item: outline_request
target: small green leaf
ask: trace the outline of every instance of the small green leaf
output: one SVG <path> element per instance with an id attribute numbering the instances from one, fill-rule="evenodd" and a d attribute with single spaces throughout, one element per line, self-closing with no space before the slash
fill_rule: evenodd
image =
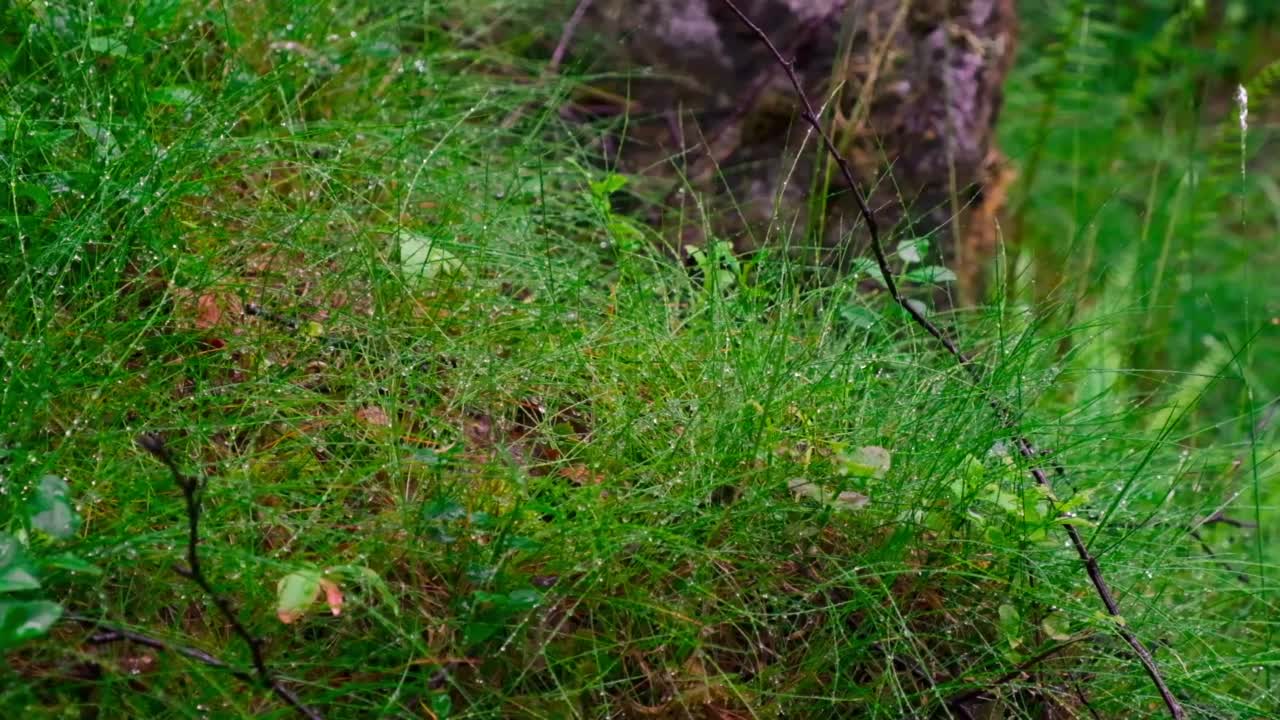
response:
<path id="1" fill-rule="evenodd" d="M 985 475 L 985 465 L 971 454 L 965 457 L 957 471 L 956 476 L 950 484 L 950 489 L 954 497 L 959 501 L 968 498 L 981 487 L 981 483 Z"/>
<path id="2" fill-rule="evenodd" d="M 1045 525 L 1049 508 L 1048 502 L 1039 497 L 1035 493 L 1027 492 L 1023 494 L 1022 503 L 1022 521 L 1029 526 L 1037 526 L 1041 527 Z"/>
<path id="3" fill-rule="evenodd" d="M 714 286 L 722 289 L 732 287 L 736 280 L 736 276 L 730 271 L 726 269 L 716 269 L 712 275 L 714 278 Z"/>
<path id="4" fill-rule="evenodd" d="M 446 453 L 453 448 L 449 447 L 439 449 L 431 448 L 422 448 L 407 446 L 402 446 L 408 453 L 410 459 L 427 467 L 438 467 L 446 465 L 449 459 Z"/>
<path id="5" fill-rule="evenodd" d="M 499 593 L 495 593 L 482 590 L 477 590 L 472 595 L 475 604 L 478 605 L 490 604 L 504 607 L 507 601 L 507 596 Z"/>
<path id="6" fill-rule="evenodd" d="M 1090 502 L 1095 490 L 1094 488 L 1087 488 L 1078 491 L 1068 499 L 1057 506 L 1058 510 L 1064 514 L 1073 512 Z"/>
<path id="7" fill-rule="evenodd" d="M 438 720 L 446 720 L 452 716 L 452 702 L 451 695 L 445 691 L 431 695 L 430 703 L 432 711 Z"/>
<path id="8" fill-rule="evenodd" d="M 1016 607 L 1008 604 L 1003 604 L 998 607 L 998 615 L 1002 625 L 1008 625 L 1016 623 L 1020 621 L 1020 615 Z"/>
<path id="9" fill-rule="evenodd" d="M 71 553 L 62 553 L 43 559 L 41 563 L 44 568 L 54 568 L 70 572 L 96 576 L 101 575 L 102 569 Z"/>
<path id="10" fill-rule="evenodd" d="M 16 537 L 7 533 L 0 533 L 0 593 L 4 593 L 38 589 L 40 584 L 33 567 L 27 559 L 23 545 Z"/>
<path id="11" fill-rule="evenodd" d="M 399 245 L 401 265 L 406 275 L 413 278 L 431 279 L 455 274 L 464 269 L 461 261 L 452 253 L 442 247 L 433 239 L 420 234 L 407 232 L 400 235 Z"/>
<path id="12" fill-rule="evenodd" d="M 634 220 L 621 216 L 611 216 L 607 223 L 607 229 L 617 247 L 625 251 L 633 251 L 642 246 L 644 236 L 643 232 Z"/>
<path id="13" fill-rule="evenodd" d="M 897 255 L 904 263 L 911 264 L 922 262 L 924 255 L 928 252 L 929 242 L 926 238 L 914 238 L 899 242 L 897 246 Z"/>
<path id="14" fill-rule="evenodd" d="M 1020 646 L 1022 642 L 1021 635 L 1021 620 L 1019 612 L 1013 605 L 1003 604 L 998 607 L 999 626 L 1002 634 L 1012 649 Z"/>
<path id="15" fill-rule="evenodd" d="M 32 601 L 0 600 L 0 649 L 8 649 L 45 634 L 61 615 L 63 610 L 59 604 L 48 601 Z"/>
<path id="16" fill-rule="evenodd" d="M 804 478 L 796 477 L 788 480 L 788 485 L 790 490 L 799 497 L 811 499 L 821 503 L 825 501 L 827 494 L 822 486 L 812 482 Z"/>
<path id="17" fill-rule="evenodd" d="M 1034 484 L 1029 487 L 1030 493 L 1034 493 L 1050 503 L 1057 504 L 1058 500 L 1052 489 L 1046 486 L 1038 484 Z"/>
<path id="18" fill-rule="evenodd" d="M 840 311 L 841 318 L 852 326 L 859 329 L 869 329 L 875 325 L 881 319 L 879 315 L 864 306 L 851 304 L 843 307 Z"/>
<path id="19" fill-rule="evenodd" d="M 282 623 L 289 624 L 303 616 L 316 600 L 321 588 L 322 573 L 314 569 L 303 569 L 288 574 L 277 583 L 277 615 Z"/>
<path id="20" fill-rule="evenodd" d="M 5 593 L 38 589 L 40 584 L 30 565 L 12 565 L 0 569 L 0 593 Z"/>
<path id="21" fill-rule="evenodd" d="M 454 500 L 449 498 L 441 497 L 424 504 L 422 511 L 422 516 L 424 520 L 439 522 L 448 522 L 468 516 L 466 509 Z"/>
<path id="22" fill-rule="evenodd" d="M 511 535 L 504 538 L 501 542 L 501 546 L 505 549 L 516 551 L 532 552 L 541 548 L 542 544 L 531 538 L 518 535 Z"/>
<path id="23" fill-rule="evenodd" d="M 41 212 L 48 208 L 52 203 L 52 198 L 47 189 L 41 185 L 29 182 L 18 182 L 13 187 L 13 194 L 15 198 L 25 198 L 31 201 L 35 206 L 36 212 Z"/>
<path id="24" fill-rule="evenodd" d="M 537 606 L 541 599 L 541 595 L 534 589 L 529 588 L 525 589 L 517 589 L 507 594 L 506 604 L 512 611 L 521 611 L 531 609 Z"/>
<path id="25" fill-rule="evenodd" d="M 1069 620 L 1061 613 L 1054 612 L 1047 615 L 1041 623 L 1041 627 L 1045 634 L 1052 639 L 1060 641 L 1065 641 L 1071 639 L 1071 633 L 1069 627 Z"/>
<path id="26" fill-rule="evenodd" d="M 838 458 L 839 470 L 842 475 L 864 478 L 883 479 L 891 467 L 891 454 L 887 449 L 877 446 L 864 446 L 848 454 L 841 454 Z"/>
<path id="27" fill-rule="evenodd" d="M 138 28 L 150 31 L 160 31 L 168 29 L 182 8 L 183 0 L 150 0 L 145 3 L 141 3 L 135 6 L 138 12 L 136 20 Z M 234 36 L 226 40 L 229 42 L 234 39 Z"/>
<path id="28" fill-rule="evenodd" d="M 850 274 L 854 277 L 861 275 L 866 275 L 872 278 L 882 286 L 887 287 L 887 283 L 877 264 L 872 258 L 860 257 L 853 260 L 850 266 Z"/>
<path id="29" fill-rule="evenodd" d="M 592 195 L 596 198 L 602 200 L 606 198 L 624 187 L 627 183 L 627 177 L 620 175 L 611 173 L 603 179 L 599 181 L 590 181 L 590 188 Z"/>
<path id="30" fill-rule="evenodd" d="M 851 491 L 837 493 L 821 485 L 802 478 L 791 478 L 788 482 L 789 489 L 800 498 L 807 498 L 836 509 L 849 511 L 861 509 L 868 504 L 869 498 L 865 495 Z"/>
<path id="31" fill-rule="evenodd" d="M 394 60 L 400 53 L 399 46 L 393 42 L 385 40 L 380 40 L 364 46 L 361 49 L 363 53 L 375 59 L 382 60 Z"/>
<path id="32" fill-rule="evenodd" d="M 1002 528 L 994 525 L 989 525 L 985 527 L 984 536 L 987 542 L 997 547 L 1003 547 L 1009 545 L 1009 538 Z"/>
<path id="33" fill-rule="evenodd" d="M 491 530 L 497 526 L 497 519 L 489 513 L 482 511 L 477 511 L 469 514 L 468 517 L 469 522 L 472 527 L 479 530 Z"/>
<path id="34" fill-rule="evenodd" d="M 998 484 L 990 483 L 982 490 L 982 499 L 995 505 L 1011 515 L 1017 516 L 1022 507 L 1018 497 L 1012 493 L 1004 490 Z"/>
<path id="35" fill-rule="evenodd" d="M 95 36 L 88 39 L 88 45 L 91 51 L 98 54 L 104 54 L 119 57 L 124 57 L 127 53 L 127 45 L 122 41 L 118 39 L 106 36 Z"/>
<path id="36" fill-rule="evenodd" d="M 1127 622 L 1123 616 L 1117 615 L 1111 615 L 1101 610 L 1098 610 L 1093 613 L 1093 619 L 1100 624 L 1108 624 L 1123 627 L 1127 626 Z"/>
<path id="37" fill-rule="evenodd" d="M 192 106 L 200 101 L 199 95 L 190 88 L 182 86 L 166 86 L 153 90 L 150 94 L 150 99 L 159 104 L 180 107 Z"/>
<path id="38" fill-rule="evenodd" d="M 847 510 L 858 510 L 866 506 L 869 501 L 869 497 L 860 493 L 852 491 L 844 491 L 839 493 L 831 504 L 838 509 Z"/>
<path id="39" fill-rule="evenodd" d="M 120 150 L 116 139 L 111 130 L 86 116 L 79 116 L 77 122 L 81 131 L 97 144 L 97 153 L 100 158 L 112 158 L 119 154 Z"/>
<path id="40" fill-rule="evenodd" d="M 907 279 L 919 283 L 939 283 L 956 281 L 957 277 L 953 271 L 945 267 L 939 266 L 925 266 L 908 271 L 904 276 Z"/>
<path id="41" fill-rule="evenodd" d="M 463 645 L 472 646 L 481 643 L 495 635 L 503 629 L 503 623 L 486 617 L 465 623 L 463 634 Z"/>
<path id="42" fill-rule="evenodd" d="M 45 475 L 40 481 L 33 496 L 28 502 L 27 509 L 31 524 L 35 528 L 57 539 L 65 539 L 74 535 L 79 526 L 80 519 L 69 499 L 69 487 L 64 479 L 53 475 Z"/>

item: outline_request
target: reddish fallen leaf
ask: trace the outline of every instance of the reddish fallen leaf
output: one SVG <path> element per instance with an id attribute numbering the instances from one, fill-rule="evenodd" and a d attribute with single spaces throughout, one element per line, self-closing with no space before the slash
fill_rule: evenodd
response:
<path id="1" fill-rule="evenodd" d="M 322 578 L 319 583 L 321 592 L 325 595 L 325 600 L 329 607 L 332 615 L 336 616 L 340 615 L 343 603 L 343 597 L 340 589 L 337 584 L 326 578 Z"/>
<path id="2" fill-rule="evenodd" d="M 391 427 L 391 421 L 385 410 L 375 404 L 358 409 L 355 414 L 356 418 L 370 425 L 385 427 Z"/>
<path id="3" fill-rule="evenodd" d="M 471 414 L 464 422 L 464 433 L 473 447 L 484 447 L 491 446 L 493 442 L 493 420 L 488 414 Z"/>
<path id="4" fill-rule="evenodd" d="M 521 436 L 536 429 L 544 422 L 547 412 L 546 406 L 538 399 L 524 400 L 516 407 L 515 431 Z"/>
<path id="5" fill-rule="evenodd" d="M 603 476 L 591 470 L 584 465 L 576 464 L 559 469 L 558 475 L 568 480 L 577 486 L 592 485 L 599 485 L 603 480 Z"/>
<path id="6" fill-rule="evenodd" d="M 217 325 L 221 319 L 221 310 L 218 304 L 217 299 L 212 293 L 207 293 L 200 296 L 197 300 L 197 313 L 195 324 L 196 328 L 202 330 L 207 330 Z"/>
<path id="7" fill-rule="evenodd" d="M 305 615 L 303 611 L 277 610 L 277 616 L 280 621 L 285 624 L 291 624 Z"/>
<path id="8" fill-rule="evenodd" d="M 119 660 L 121 668 L 131 675 L 138 675 L 149 672 L 155 669 L 156 665 L 156 656 L 149 654 L 141 655 L 127 655 Z"/>
<path id="9" fill-rule="evenodd" d="M 746 720 L 746 716 L 725 708 L 719 707 L 713 704 L 703 706 L 704 716 L 707 720 Z"/>

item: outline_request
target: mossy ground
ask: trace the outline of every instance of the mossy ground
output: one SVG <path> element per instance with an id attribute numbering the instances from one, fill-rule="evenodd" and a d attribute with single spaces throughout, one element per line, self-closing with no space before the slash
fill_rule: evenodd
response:
<path id="1" fill-rule="evenodd" d="M 162 466 L 134 444 L 140 432 L 160 432 L 188 470 L 205 478 L 201 558 L 292 689 L 327 717 L 944 717 L 982 706 L 999 717 L 1151 716 L 1161 708 L 1148 680 L 1113 629 L 1056 520 L 1072 510 L 1119 598 L 1126 624 L 1152 647 L 1173 689 L 1197 717 L 1267 717 L 1275 711 L 1273 448 L 1267 405 L 1276 373 L 1258 358 L 1275 298 L 1250 282 L 1275 263 L 1274 250 L 1241 249 L 1268 228 L 1266 177 L 1233 196 L 1242 222 L 1203 224 L 1176 183 L 1202 156 L 1135 119 L 1121 140 L 1082 154 L 1099 121 L 1066 112 L 1037 140 L 1035 62 L 1012 81 L 1006 147 L 1016 159 L 1042 147 L 1041 185 L 1027 197 L 1025 254 L 1007 253 L 991 307 L 940 316 L 988 370 L 979 388 L 878 293 L 859 293 L 857 276 L 815 286 L 781 255 L 711 258 L 699 274 L 626 237 L 600 197 L 607 171 L 589 159 L 591 129 L 564 124 L 556 109 L 579 79 L 546 76 L 525 47 L 548 28 L 514 32 L 531 8 L 484 3 L 108 3 L 13 4 L 4 11 L 3 160 L 7 183 L 1 255 L 0 507 L 10 532 L 25 531 L 24 501 L 42 475 L 66 477 L 82 522 L 71 541 L 29 536 L 33 554 L 75 553 L 101 574 L 46 568 L 38 595 L 61 602 L 67 615 L 46 637 L 12 652 L 0 678 L 0 705 L 10 717 L 287 717 L 289 707 L 218 668 L 131 643 L 93 644 L 86 617 L 210 652 L 241 668 L 249 656 L 206 597 L 173 571 L 187 540 L 182 496 Z M 1071 470 L 1049 497 L 1035 489 L 987 401 L 992 393 L 1021 410 L 1020 427 Z M 277 619 L 277 582 L 298 570 L 326 570 L 344 594 L 341 616 L 318 606 L 291 625 Z M 1072 284 L 1053 279 L 1027 291 L 1029 255 L 1055 246 L 1048 229 L 1064 216 Z M 1206 267 L 1193 244 L 1172 248 L 1184 221 L 1223 248 Z M 1069 89 L 1097 78 L 1071 53 L 1053 81 Z M 1093 212 L 1108 229 L 1135 226 L 1150 243 L 1127 247 L 1088 219 Z M 1263 529 L 1200 522 L 1219 510 Z M 1080 26 L 1031 14 L 1045 35 Z"/>

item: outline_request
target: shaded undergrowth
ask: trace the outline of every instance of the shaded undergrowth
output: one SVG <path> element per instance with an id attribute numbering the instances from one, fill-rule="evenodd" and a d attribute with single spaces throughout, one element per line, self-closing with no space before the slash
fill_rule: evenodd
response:
<path id="1" fill-rule="evenodd" d="M 133 441 L 142 432 L 160 433 L 184 470 L 203 478 L 201 564 L 265 648 L 270 669 L 324 717 L 936 717 L 1148 714 L 1160 702 L 1114 630 L 1121 621 L 1151 644 L 1176 694 L 1197 717 L 1264 716 L 1273 711 L 1268 568 L 1249 524 L 1266 518 L 1265 500 L 1242 494 L 1270 472 L 1264 398 L 1248 414 L 1260 432 L 1208 443 L 1189 430 L 1192 404 L 1208 388 L 1242 382 L 1218 366 L 1130 387 L 1101 385 L 1087 335 L 1104 344 L 1125 300 L 1069 322 L 1004 295 L 989 308 L 945 315 L 989 370 L 980 389 L 880 294 L 860 292 L 856 276 L 814 288 L 782 257 L 735 258 L 712 247 L 696 274 L 632 239 L 604 199 L 623 188 L 581 155 L 583 128 L 564 126 L 555 108 L 570 86 L 520 59 L 522 36 L 497 47 L 486 40 L 508 8 L 347 3 L 340 7 L 103 3 L 73 7 L 11 6 L 4 19 L 3 166 L 9 181 L 4 213 L 0 519 L 32 558 L 42 584 L 9 597 L 50 598 L 75 615 L 204 650 L 247 670 L 251 657 L 208 597 L 171 573 L 187 542 L 183 492 Z M 0 704 L 25 717 L 53 717 L 78 706 L 99 717 L 286 716 L 290 708 L 225 669 L 131 642 L 91 643 L 91 627 L 64 620 L 8 656 Z M 1055 488 L 1057 510 L 1029 481 L 1010 432 L 988 410 L 989 393 L 1024 411 L 1021 428 L 1073 469 L 1071 486 Z M 1065 511 L 1091 544 L 1126 611 L 1120 621 L 1105 617 L 1057 527 Z M 341 589 L 339 616 L 318 605 L 286 625 L 277 613 L 279 580 L 317 572 Z M 66 478 L 80 525 L 57 541 L 24 511 L 46 475 Z M 92 565 L 53 562 L 66 551 Z M 1221 358 L 1245 368 L 1234 345 Z"/>

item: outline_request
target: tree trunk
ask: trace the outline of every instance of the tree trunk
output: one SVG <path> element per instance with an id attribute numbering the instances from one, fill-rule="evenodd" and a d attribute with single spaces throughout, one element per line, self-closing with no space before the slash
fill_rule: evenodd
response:
<path id="1" fill-rule="evenodd" d="M 653 177 L 663 222 L 689 245 L 700 242 L 702 227 L 712 227 L 744 249 L 779 243 L 816 254 L 824 263 L 839 265 L 865 246 L 853 199 L 796 113 L 797 103 L 785 73 L 757 38 L 718 0 L 596 0 L 586 16 L 580 51 L 595 53 L 595 68 L 628 70 L 624 79 L 602 83 L 626 101 L 627 129 L 612 158 L 623 171 Z M 822 121 L 856 169 L 882 227 L 897 229 L 896 237 L 930 235 L 943 257 L 972 282 L 975 268 L 994 237 L 992 201 L 1003 196 L 1003 176 L 991 138 L 1001 102 L 1001 87 L 1012 59 L 1016 22 L 1012 0 L 737 0 L 738 6 L 768 33 L 784 56 L 795 58 L 795 68 L 814 104 L 825 106 Z"/>

